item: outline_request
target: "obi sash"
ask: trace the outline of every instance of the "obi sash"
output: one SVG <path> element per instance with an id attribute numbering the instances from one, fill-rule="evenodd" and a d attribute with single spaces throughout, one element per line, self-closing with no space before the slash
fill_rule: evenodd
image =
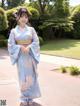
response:
<path id="1" fill-rule="evenodd" d="M 28 45 L 32 43 L 32 40 L 30 39 L 26 40 L 16 40 L 16 44 L 23 45 Z"/>

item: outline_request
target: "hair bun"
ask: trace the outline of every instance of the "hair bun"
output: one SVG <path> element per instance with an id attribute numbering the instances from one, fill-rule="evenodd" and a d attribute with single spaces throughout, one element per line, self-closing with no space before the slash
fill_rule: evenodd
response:
<path id="1" fill-rule="evenodd" d="M 17 12 L 14 12 L 13 14 L 14 18 L 17 18 Z"/>

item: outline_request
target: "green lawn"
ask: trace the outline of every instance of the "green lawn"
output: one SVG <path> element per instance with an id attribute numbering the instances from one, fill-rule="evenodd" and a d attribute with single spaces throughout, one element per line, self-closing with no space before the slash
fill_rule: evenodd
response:
<path id="1" fill-rule="evenodd" d="M 73 58 L 80 59 L 80 40 L 52 40 L 54 41 L 50 41 L 46 42 L 42 47 L 41 45 L 41 53 L 46 54 L 54 55 L 59 56 L 61 56 Z"/>

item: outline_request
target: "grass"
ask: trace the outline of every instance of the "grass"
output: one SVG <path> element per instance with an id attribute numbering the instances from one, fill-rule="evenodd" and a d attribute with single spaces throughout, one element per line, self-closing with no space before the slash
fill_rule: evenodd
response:
<path id="1" fill-rule="evenodd" d="M 41 47 L 41 53 L 46 54 L 54 55 L 59 56 L 61 56 L 73 58 L 80 59 L 80 40 L 73 40 L 68 39 L 64 40 L 58 40 L 48 41 L 42 46 Z"/>

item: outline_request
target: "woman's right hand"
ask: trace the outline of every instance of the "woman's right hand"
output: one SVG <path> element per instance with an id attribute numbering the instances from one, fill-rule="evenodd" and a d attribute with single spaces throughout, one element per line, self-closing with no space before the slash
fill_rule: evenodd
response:
<path id="1" fill-rule="evenodd" d="M 22 44 L 21 46 L 21 50 L 24 54 L 26 50 L 26 49 Z"/>

